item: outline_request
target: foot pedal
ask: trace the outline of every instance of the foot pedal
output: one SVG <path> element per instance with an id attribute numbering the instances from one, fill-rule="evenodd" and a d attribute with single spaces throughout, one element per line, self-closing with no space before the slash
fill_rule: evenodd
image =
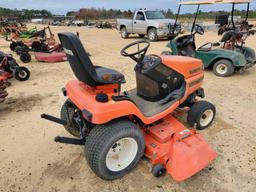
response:
<path id="1" fill-rule="evenodd" d="M 84 145 L 85 143 L 84 141 L 80 139 L 71 138 L 56 136 L 58 137 L 55 137 L 54 141 L 58 143 L 68 144 L 75 145 Z"/>

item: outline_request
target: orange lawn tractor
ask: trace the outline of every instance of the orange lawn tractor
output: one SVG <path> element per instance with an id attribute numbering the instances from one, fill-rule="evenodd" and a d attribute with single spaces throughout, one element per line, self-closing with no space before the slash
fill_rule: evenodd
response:
<path id="1" fill-rule="evenodd" d="M 190 177 L 206 167 L 216 158 L 217 154 L 196 129 L 202 130 L 210 126 L 214 119 L 216 111 L 214 105 L 206 101 L 198 101 L 196 97 L 204 97 L 204 92 L 201 86 L 204 78 L 203 63 L 197 59 L 180 56 L 168 56 L 146 55 L 150 43 L 144 40 L 135 42 L 125 47 L 121 52 L 123 56 L 132 58 L 136 63 L 135 69 L 137 84 L 137 88 L 125 92 L 121 92 L 121 85 L 126 82 L 124 75 L 112 69 L 93 65 L 78 37 L 72 33 L 60 33 L 59 38 L 68 58 L 71 67 L 78 80 L 69 81 L 63 89 L 63 94 L 68 97 L 61 110 L 61 118 L 45 114 L 40 115 L 43 118 L 61 124 L 72 135 L 77 138 L 56 137 L 54 141 L 69 144 L 85 145 L 85 156 L 89 166 L 94 171 L 96 175 L 105 180 L 112 180 L 120 178 L 135 168 L 144 154 L 153 164 L 152 172 L 157 178 L 167 172 L 177 181 L 182 181 Z M 192 129 L 187 128 L 173 116 L 178 110 L 180 115 L 182 110 L 188 112 L 187 120 Z M 137 50 L 131 53 L 133 48 Z"/>

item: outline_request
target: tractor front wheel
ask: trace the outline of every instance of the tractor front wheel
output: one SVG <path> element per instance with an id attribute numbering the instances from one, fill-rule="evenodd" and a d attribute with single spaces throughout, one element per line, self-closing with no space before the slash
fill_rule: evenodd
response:
<path id="1" fill-rule="evenodd" d="M 227 77 L 231 76 L 234 72 L 235 69 L 234 68 L 233 63 L 228 60 L 223 59 L 218 61 L 214 64 L 213 69 L 215 75 L 221 77 Z"/>
<path id="2" fill-rule="evenodd" d="M 214 105 L 206 101 L 199 101 L 194 104 L 193 104 L 188 113 L 187 119 L 188 123 L 191 127 L 195 127 L 196 129 L 201 130 L 205 129 L 210 126 L 213 121 L 215 117 L 216 111 L 216 109 Z"/>
<path id="3" fill-rule="evenodd" d="M 30 77 L 30 71 L 25 67 L 17 67 L 14 71 L 14 77 L 19 81 L 25 81 L 29 79 Z"/>
<path id="4" fill-rule="evenodd" d="M 96 175 L 105 180 L 112 180 L 117 179 L 123 176 L 133 170 L 143 155 L 145 147 L 144 137 L 142 132 L 137 126 L 127 119 L 118 119 L 103 125 L 98 125 L 94 127 L 87 138 L 85 145 L 85 153 L 86 159 L 90 167 Z"/>

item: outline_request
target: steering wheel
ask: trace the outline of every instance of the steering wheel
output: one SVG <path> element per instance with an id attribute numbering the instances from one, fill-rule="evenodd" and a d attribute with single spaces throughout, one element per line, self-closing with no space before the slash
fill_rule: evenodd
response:
<path id="1" fill-rule="evenodd" d="M 149 41 L 143 40 L 139 40 L 141 41 L 137 41 L 130 44 L 124 47 L 121 51 L 121 55 L 125 57 L 129 57 L 138 63 L 140 63 L 144 58 L 150 45 Z M 138 51 L 131 53 L 127 53 L 127 50 L 132 47 L 134 46 L 137 46 Z M 140 49 L 140 45 L 141 45 L 144 44 L 144 48 Z"/>
<path id="2" fill-rule="evenodd" d="M 200 35 L 204 35 L 204 30 L 202 26 L 198 24 L 196 24 L 194 28 L 196 34 L 197 33 Z"/>

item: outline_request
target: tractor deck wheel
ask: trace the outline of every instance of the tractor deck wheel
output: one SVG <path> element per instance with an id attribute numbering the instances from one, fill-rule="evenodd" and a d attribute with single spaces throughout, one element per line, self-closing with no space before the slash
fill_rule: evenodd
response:
<path id="1" fill-rule="evenodd" d="M 201 130 L 205 129 L 210 126 L 213 121 L 215 117 L 216 111 L 216 109 L 214 105 L 206 101 L 199 101 L 194 104 L 193 104 L 188 113 L 187 120 L 189 125 L 192 127 L 196 126 L 195 128 L 199 130 Z"/>
<path id="2" fill-rule="evenodd" d="M 20 59 L 23 63 L 27 63 L 31 62 L 31 56 L 28 52 L 24 52 L 20 54 Z"/>
<path id="3" fill-rule="evenodd" d="M 161 164 L 157 164 L 153 166 L 152 171 L 152 175 L 156 177 L 160 177 L 164 175 L 166 171 L 163 165 Z"/>
<path id="4" fill-rule="evenodd" d="M 120 178 L 134 169 L 142 157 L 144 153 L 145 146 L 144 137 L 142 132 L 139 127 L 138 127 L 128 119 L 117 119 L 103 125 L 96 125 L 91 131 L 86 141 L 85 146 L 85 156 L 88 163 L 90 167 L 96 175 L 105 180 L 112 180 Z"/>
<path id="5" fill-rule="evenodd" d="M 30 77 L 30 71 L 25 67 L 19 67 L 15 69 L 14 73 L 14 77 L 19 81 L 25 81 L 29 79 Z"/>
<path id="6" fill-rule="evenodd" d="M 221 77 L 227 77 L 231 76 L 234 72 L 235 70 L 233 64 L 229 60 L 223 59 L 218 61 L 214 64 L 213 69 L 215 75 Z"/>
<path id="7" fill-rule="evenodd" d="M 70 99 L 67 99 L 65 103 L 63 105 L 61 109 L 60 115 L 61 119 L 67 122 L 67 125 L 64 126 L 65 130 L 72 135 L 76 137 L 80 137 L 80 131 L 79 124 L 78 126 L 74 119 L 77 113 L 78 113 L 77 109 L 78 110 L 75 106 L 71 101 Z"/>

